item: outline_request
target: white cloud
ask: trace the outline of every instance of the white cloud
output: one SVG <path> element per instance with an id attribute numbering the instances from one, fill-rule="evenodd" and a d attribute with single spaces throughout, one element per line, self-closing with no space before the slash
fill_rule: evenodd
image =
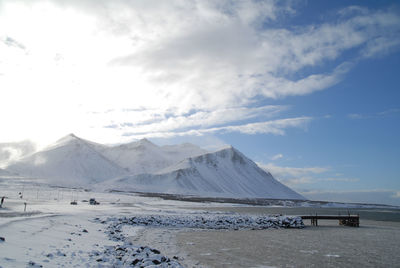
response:
<path id="1" fill-rule="evenodd" d="M 151 109 L 137 110 L 125 110 L 111 111 L 106 114 L 107 115 L 101 114 L 102 117 L 106 116 L 110 121 L 110 125 L 114 125 L 115 128 L 126 129 L 124 130 L 133 129 L 137 133 L 144 133 L 170 131 L 192 128 L 204 128 L 212 126 L 224 125 L 247 120 L 253 120 L 259 118 L 270 118 L 278 115 L 283 111 L 284 111 L 289 107 L 283 106 L 271 106 L 255 107 L 251 108 L 245 107 L 217 109 L 211 111 L 203 110 L 195 110 L 188 113 L 182 114 L 175 110 L 164 111 L 159 109 L 149 110 Z M 121 122 L 112 122 L 114 118 L 118 118 Z"/>
<path id="2" fill-rule="evenodd" d="M 308 123 L 313 119 L 309 117 L 300 117 L 298 118 L 291 118 L 268 121 L 262 122 L 252 123 L 240 125 L 233 125 L 209 128 L 205 128 L 195 129 L 184 131 L 172 131 L 154 132 L 149 130 L 144 132 L 136 131 L 127 132 L 123 134 L 124 136 L 133 137 L 136 139 L 147 137 L 156 137 L 158 138 L 163 137 L 165 138 L 179 136 L 190 136 L 188 135 L 201 136 L 206 134 L 221 133 L 227 133 L 236 132 L 253 135 L 254 134 L 264 134 L 285 135 L 285 128 L 299 128 L 297 127 L 305 128 Z"/>
<path id="3" fill-rule="evenodd" d="M 343 177 L 343 174 L 334 173 L 334 176 L 330 176 L 332 169 L 327 167 L 320 167 L 316 166 L 312 167 L 295 167 L 279 166 L 272 163 L 265 164 L 261 163 L 257 163 L 260 167 L 269 172 L 276 178 L 284 183 L 289 186 L 297 188 L 301 185 L 321 185 L 321 183 L 326 183 L 330 182 L 337 183 L 356 183 L 360 181 L 358 178 Z"/>
<path id="4" fill-rule="evenodd" d="M 354 7 L 342 11 L 336 21 L 293 28 L 269 24 L 296 13 L 292 5 L 271 1 L 126 1 L 121 0 L 109 1 L 50 1 L 45 0 L 11 1 L 0 2 L 0 70 L 1 98 L 0 113 L 10 115 L 1 118 L 2 130 L 0 140 L 23 139 L 28 135 L 39 140 L 47 141 L 70 132 L 76 132 L 88 138 L 102 142 L 118 142 L 128 131 L 137 136 L 147 133 L 154 135 L 169 134 L 182 135 L 214 132 L 269 133 L 283 135 L 286 127 L 304 127 L 306 118 L 265 121 L 269 114 L 277 114 L 284 106 L 253 108 L 266 98 L 273 99 L 304 95 L 323 90 L 340 82 L 354 63 L 361 58 L 368 58 L 387 53 L 398 47 L 400 23 L 398 14 L 388 11 L 370 10 Z M 325 67 L 325 63 L 334 60 L 338 62 L 337 66 L 320 72 L 307 73 L 307 67 L 318 66 Z M 352 48 L 355 57 L 345 60 L 340 57 Z M 123 113 L 124 109 L 138 111 L 135 113 Z M 115 111 L 104 117 L 105 111 Z M 129 123 L 135 129 L 128 129 Z"/>
<path id="5" fill-rule="evenodd" d="M 266 164 L 258 163 L 259 166 L 267 170 L 273 174 L 279 177 L 280 176 L 294 176 L 296 177 L 303 176 L 311 174 L 320 174 L 325 172 L 329 170 L 329 168 L 323 167 L 304 167 L 300 168 L 294 167 L 284 167 L 275 165 L 271 163 Z"/>
<path id="6" fill-rule="evenodd" d="M 396 108 L 392 108 L 381 112 L 378 112 L 370 114 L 352 113 L 347 115 L 348 118 L 353 119 L 364 119 L 381 118 L 396 115 L 400 113 L 400 109 Z"/>
<path id="7" fill-rule="evenodd" d="M 277 160 L 283 158 L 283 154 L 277 154 L 273 156 L 269 159 L 273 160 Z"/>
<path id="8" fill-rule="evenodd" d="M 331 191 L 321 190 L 299 191 L 299 192 L 306 197 L 312 200 L 324 201 L 347 202 L 363 203 L 382 204 L 386 204 L 400 206 L 400 200 L 397 195 L 398 191 L 394 190 L 380 189 L 375 189 L 371 190 L 364 190 L 342 191 Z"/>
<path id="9" fill-rule="evenodd" d="M 22 157 L 34 152 L 36 149 L 36 145 L 29 141 L 21 141 L 23 142 L 4 143 L 0 143 L 0 168 L 4 168 L 5 167 L 10 163 Z"/>
<path id="10" fill-rule="evenodd" d="M 336 177 L 330 177 L 328 178 L 323 178 L 318 180 L 321 181 L 325 181 L 342 182 L 357 182 L 361 181 L 357 178 L 352 178 Z"/>

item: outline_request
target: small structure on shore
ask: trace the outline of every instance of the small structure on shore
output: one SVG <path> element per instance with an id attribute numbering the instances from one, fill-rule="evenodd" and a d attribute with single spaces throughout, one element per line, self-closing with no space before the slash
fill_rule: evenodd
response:
<path id="1" fill-rule="evenodd" d="M 89 203 L 91 205 L 99 205 L 100 203 L 99 202 L 94 199 L 96 198 L 90 198 Z"/>
<path id="2" fill-rule="evenodd" d="M 300 216 L 303 220 L 308 219 L 312 220 L 311 221 L 311 225 L 316 226 L 318 226 L 318 220 L 339 220 L 339 225 L 342 225 L 354 227 L 359 227 L 359 215 L 319 215 L 315 214 L 317 215 L 312 215 Z"/>

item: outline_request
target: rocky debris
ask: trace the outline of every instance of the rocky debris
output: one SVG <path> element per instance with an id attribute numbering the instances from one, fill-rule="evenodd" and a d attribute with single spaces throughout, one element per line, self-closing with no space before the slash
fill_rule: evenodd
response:
<path id="1" fill-rule="evenodd" d="M 184 228 L 217 229 L 228 229 L 232 230 L 245 229 L 291 228 L 303 228 L 304 224 L 301 218 L 296 216 L 284 216 L 280 215 L 264 216 L 231 215 L 211 214 L 206 214 L 196 215 L 191 214 L 187 215 L 139 215 L 131 217 L 118 217 L 103 219 L 97 218 L 93 221 L 108 225 L 105 231 L 111 240 L 124 242 L 115 246 L 107 246 L 104 252 L 98 251 L 91 251 L 90 257 L 99 264 L 106 264 L 111 267 L 184 267 L 178 262 L 179 257 L 175 256 L 171 259 L 162 255 L 160 251 L 149 247 L 135 246 L 130 242 L 126 242 L 126 237 L 122 231 L 124 225 L 155 227 Z"/>
<path id="2" fill-rule="evenodd" d="M 52 258 L 51 259 L 55 256 L 51 253 L 49 253 L 45 256 L 48 258 Z"/>
<path id="3" fill-rule="evenodd" d="M 91 255 L 97 263 L 102 263 L 106 264 L 111 267 L 173 267 L 177 268 L 184 267 L 175 260 L 162 255 L 159 250 L 155 249 L 145 246 L 136 246 L 129 243 L 123 243 L 125 244 L 114 246 L 109 246 L 102 252 L 96 251 L 92 251 Z"/>
<path id="4" fill-rule="evenodd" d="M 28 267 L 35 267 L 39 268 L 43 267 L 43 266 L 32 261 L 29 261 L 28 263 Z"/>
<path id="5" fill-rule="evenodd" d="M 58 256 L 66 257 L 67 255 L 59 250 L 56 251 L 58 252 L 54 253 Z"/>
<path id="6" fill-rule="evenodd" d="M 115 226 L 113 221 L 111 221 L 105 232 L 111 240 L 124 242 L 115 246 L 105 246 L 105 251 L 93 250 L 89 253 L 89 255 L 95 264 L 96 262 L 99 267 L 104 267 L 101 265 L 106 265 L 106 267 L 172 267 L 179 268 L 183 267 L 178 261 L 178 257 L 174 256 L 171 260 L 169 257 L 162 255 L 159 250 L 145 246 L 140 246 L 134 245 L 130 242 L 126 242 L 127 237 L 123 234 L 122 225 Z M 109 220 L 102 220 L 99 218 L 95 218 L 94 221 L 104 224 L 109 222 Z"/>
<path id="7" fill-rule="evenodd" d="M 122 226 L 126 225 L 155 227 L 189 228 L 210 229 L 226 229 L 231 230 L 248 229 L 252 229 L 256 230 L 272 228 L 304 228 L 303 220 L 297 216 L 283 216 L 279 215 L 265 216 L 224 215 L 146 215 L 144 216 L 125 217 L 115 218 L 109 218 L 105 221 L 97 220 L 103 223 L 109 223 L 109 225 L 106 229 L 106 232 L 112 240 L 117 241 L 123 240 L 122 230 Z"/>

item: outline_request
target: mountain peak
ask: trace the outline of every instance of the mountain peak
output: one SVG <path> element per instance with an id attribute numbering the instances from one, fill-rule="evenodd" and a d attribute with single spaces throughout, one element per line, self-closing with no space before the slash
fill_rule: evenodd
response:
<path id="1" fill-rule="evenodd" d="M 236 148 L 231 145 L 227 145 L 229 146 L 226 146 L 214 152 L 216 153 L 221 152 L 225 152 L 238 153 L 242 154 L 241 152 L 236 149 Z"/>
<path id="2" fill-rule="evenodd" d="M 56 141 L 58 142 L 55 143 L 59 144 L 60 143 L 64 143 L 77 140 L 82 140 L 74 134 L 72 133 L 71 133 L 67 135 Z"/>
<path id="3" fill-rule="evenodd" d="M 151 143 L 147 138 L 143 138 L 138 141 L 140 143 Z"/>
<path id="4" fill-rule="evenodd" d="M 135 143 L 139 146 L 144 146 L 149 147 L 147 146 L 155 147 L 159 147 L 147 139 L 145 138 L 143 138 L 141 139 L 136 142 Z"/>
<path id="5" fill-rule="evenodd" d="M 76 134 L 71 133 L 67 135 L 60 139 L 60 140 L 65 139 L 78 139 L 80 138 L 75 135 Z"/>
<path id="6" fill-rule="evenodd" d="M 78 138 L 75 134 L 71 133 L 66 136 L 73 138 Z"/>

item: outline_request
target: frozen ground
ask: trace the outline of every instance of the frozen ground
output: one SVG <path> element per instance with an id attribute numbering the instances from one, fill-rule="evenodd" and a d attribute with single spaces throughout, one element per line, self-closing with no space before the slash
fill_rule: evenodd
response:
<path id="1" fill-rule="evenodd" d="M 81 189 L 54 188 L 25 181 L 0 179 L 0 196 L 7 196 L 3 206 L 0 210 L 0 237 L 4 237 L 5 241 L 0 241 L 0 267 L 118 267 L 127 265 L 169 267 L 264 267 L 268 266 L 285 267 L 357 266 L 368 267 L 395 267 L 400 261 L 398 252 L 400 247 L 400 223 L 392 222 L 361 221 L 361 228 L 339 227 L 336 222 L 321 223 L 326 226 L 289 229 L 277 228 L 283 226 L 302 227 L 302 223 L 295 217 L 264 217 L 268 214 L 288 213 L 296 216 L 296 210 L 291 211 L 286 208 L 271 208 L 248 206 L 235 204 L 201 203 L 167 200 L 151 197 L 113 193 L 100 193 L 86 192 Z M 101 204 L 94 206 L 82 201 L 95 197 Z M 71 200 L 77 200 L 79 205 L 70 205 Z M 18 197 L 21 191 L 23 198 Z"/>
<path id="2" fill-rule="evenodd" d="M 0 239 L 0 267 L 103 267 L 138 266 L 180 267 L 183 260 L 185 266 L 191 265 L 190 260 L 180 256 L 183 250 L 179 249 L 173 254 L 167 256 L 158 248 L 153 248 L 151 240 L 143 241 L 139 239 L 143 233 L 157 233 L 161 229 L 170 236 L 178 230 L 199 229 L 258 229 L 288 227 L 303 227 L 301 219 L 294 217 L 275 216 L 271 217 L 259 217 L 217 212 L 204 212 L 205 208 L 217 205 L 210 203 L 193 203 L 178 201 L 168 201 L 153 197 L 144 197 L 114 193 L 101 193 L 87 192 L 81 189 L 56 188 L 25 181 L 7 181 L 3 179 L 0 183 L 0 196 L 6 196 L 3 206 L 0 210 L 0 235 L 4 240 Z M 86 201 L 94 197 L 101 205 L 91 205 Z M 169 249 L 174 247 L 170 241 L 166 241 Z M 78 205 L 71 205 L 70 201 L 77 201 Z M 197 206 L 200 210 L 192 210 L 192 206 Z"/>

